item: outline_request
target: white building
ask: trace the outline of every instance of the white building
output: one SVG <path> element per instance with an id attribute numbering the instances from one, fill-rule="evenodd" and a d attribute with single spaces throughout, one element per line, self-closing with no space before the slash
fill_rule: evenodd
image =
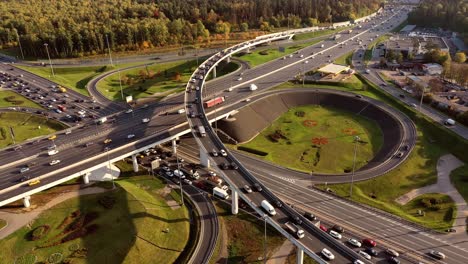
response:
<path id="1" fill-rule="evenodd" d="M 443 71 L 443 67 L 439 64 L 435 63 L 429 63 L 427 64 L 423 64 L 423 69 L 427 74 L 432 75 L 441 75 Z"/>

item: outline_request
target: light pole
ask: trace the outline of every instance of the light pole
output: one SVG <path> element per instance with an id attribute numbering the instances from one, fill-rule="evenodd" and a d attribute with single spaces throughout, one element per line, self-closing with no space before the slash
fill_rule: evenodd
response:
<path id="1" fill-rule="evenodd" d="M 266 220 L 267 216 L 265 214 L 263 218 L 264 222 L 264 233 L 263 250 L 263 263 L 266 264 L 267 259 L 266 255 L 267 241 L 266 224 Z"/>
<path id="2" fill-rule="evenodd" d="M 121 71 L 120 68 L 118 72 L 119 78 L 119 83 L 121 95 L 122 102 L 124 100 L 123 91 L 121 77 Z"/>
<path id="3" fill-rule="evenodd" d="M 110 64 L 113 68 L 113 65 L 114 67 L 111 54 L 111 50 L 109 45 L 108 36 L 109 35 L 105 34 L 107 46 L 108 48 L 108 52 L 109 56 Z"/>
<path id="4" fill-rule="evenodd" d="M 178 157 L 177 144 L 176 142 L 175 149 L 176 150 L 175 152 L 176 156 L 177 168 L 179 175 L 179 183 L 180 189 L 181 201 L 181 205 L 184 206 L 184 201 L 183 190 L 181 172 L 179 160 Z"/>
<path id="5" fill-rule="evenodd" d="M 356 156 L 357 152 L 357 145 L 360 139 L 359 136 L 355 136 L 354 139 L 354 145 L 355 143 L 354 150 L 353 165 L 351 178 L 350 191 L 350 199 L 352 196 L 353 189 L 353 185 L 355 170 Z"/>
<path id="6" fill-rule="evenodd" d="M 419 106 L 419 112 L 421 112 L 422 105 L 424 93 L 426 88 L 424 87 L 422 87 L 421 92 L 421 96 Z"/>
<path id="7" fill-rule="evenodd" d="M 20 40 L 20 38 L 17 30 L 15 30 L 19 46 L 22 58 L 24 61 L 24 55 Z"/>
<path id="8" fill-rule="evenodd" d="M 50 55 L 48 49 L 48 43 L 44 43 L 44 45 L 46 49 L 46 51 L 48 58 L 51 70 L 52 75 L 53 77 L 55 76 L 53 68 L 51 61 Z"/>

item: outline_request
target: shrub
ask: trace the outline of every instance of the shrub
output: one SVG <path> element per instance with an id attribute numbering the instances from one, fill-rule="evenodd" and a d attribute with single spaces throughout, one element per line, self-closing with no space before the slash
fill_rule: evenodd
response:
<path id="1" fill-rule="evenodd" d="M 268 51 L 266 50 L 262 50 L 264 51 L 260 51 L 259 54 L 262 55 L 268 55 Z"/>
<path id="2" fill-rule="evenodd" d="M 63 259 L 63 255 L 60 253 L 54 253 L 50 255 L 47 260 L 47 263 L 55 264 L 56 263 L 61 263 L 62 259 Z"/>
<path id="3" fill-rule="evenodd" d="M 4 127 L 0 127 L 0 140 L 5 140 L 6 138 L 7 133 L 5 128 Z"/>
<path id="4" fill-rule="evenodd" d="M 304 117 L 305 116 L 305 112 L 303 111 L 297 111 L 296 110 L 295 115 L 299 117 Z"/>
<path id="5" fill-rule="evenodd" d="M 114 197 L 108 196 L 104 196 L 100 198 L 98 202 L 100 202 L 98 203 L 104 207 L 104 208 L 108 209 L 112 209 L 116 202 Z"/>
<path id="6" fill-rule="evenodd" d="M 46 235 L 47 235 L 48 231 L 50 230 L 50 226 L 48 225 L 43 225 L 36 227 L 31 233 L 30 238 L 33 242 L 34 241 L 38 240 L 42 238 Z"/>
<path id="7" fill-rule="evenodd" d="M 242 146 L 238 146 L 238 148 L 236 149 L 244 151 L 261 156 L 267 156 L 268 154 L 269 153 L 259 150 L 248 147 Z"/>

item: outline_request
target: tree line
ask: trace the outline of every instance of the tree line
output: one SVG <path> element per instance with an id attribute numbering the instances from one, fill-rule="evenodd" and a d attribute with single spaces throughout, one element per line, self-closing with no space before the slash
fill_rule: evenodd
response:
<path id="1" fill-rule="evenodd" d="M 380 7 L 382 0 L 211 0 L 21 0 L 2 0 L 0 4 L 0 49 L 21 46 L 25 56 L 46 58 L 45 42 L 52 57 L 76 57 L 104 53 L 108 46 L 113 50 L 120 51 L 179 45 L 205 45 L 214 40 L 228 39 L 235 34 L 252 30 L 270 31 L 282 27 L 295 28 L 344 21 L 367 15 L 374 12 Z"/>
<path id="2" fill-rule="evenodd" d="M 414 24 L 426 27 L 439 27 L 445 29 L 449 29 L 453 31 L 461 33 L 464 35 L 465 43 L 468 43 L 468 0 L 425 0 L 412 12 L 409 15 L 408 20 L 410 24 Z"/>

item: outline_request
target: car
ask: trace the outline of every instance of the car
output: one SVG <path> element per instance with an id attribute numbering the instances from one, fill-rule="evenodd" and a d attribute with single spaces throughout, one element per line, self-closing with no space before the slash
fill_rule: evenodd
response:
<path id="1" fill-rule="evenodd" d="M 409 149 L 409 145 L 403 145 L 402 148 L 403 151 L 408 151 Z"/>
<path id="2" fill-rule="evenodd" d="M 282 204 L 280 200 L 276 199 L 277 200 L 272 201 L 272 203 L 275 207 L 280 208 L 282 207 Z M 302 221 L 301 222 L 302 224 Z"/>
<path id="3" fill-rule="evenodd" d="M 231 164 L 230 164 L 232 169 L 235 170 L 237 170 L 239 168 L 237 164 L 235 162 L 231 162 Z"/>
<path id="4" fill-rule="evenodd" d="M 308 64 L 309 61 L 307 60 L 302 63 L 307 64 Z"/>
<path id="5" fill-rule="evenodd" d="M 55 135 L 53 135 L 48 138 L 49 140 L 53 140 L 57 138 L 57 136 Z"/>
<path id="6" fill-rule="evenodd" d="M 12 149 L 15 151 L 22 149 L 22 145 L 17 145 L 19 146 L 16 146 Z"/>
<path id="7" fill-rule="evenodd" d="M 212 156 L 217 157 L 218 156 L 218 152 L 214 149 L 212 151 Z"/>
<path id="8" fill-rule="evenodd" d="M 129 108 L 131 109 L 129 109 L 124 112 L 128 114 L 133 112 L 133 109 Z"/>
<path id="9" fill-rule="evenodd" d="M 127 139 L 130 139 L 135 137 L 135 134 L 128 134 L 127 137 Z"/>
<path id="10" fill-rule="evenodd" d="M 304 215 L 305 218 L 311 221 L 313 221 L 317 220 L 317 217 L 313 214 L 309 212 L 305 212 Z"/>
<path id="11" fill-rule="evenodd" d="M 359 253 L 358 254 L 365 258 L 365 259 L 370 260 L 371 260 L 372 257 L 367 253 L 365 251 L 361 250 L 357 252 Z"/>
<path id="12" fill-rule="evenodd" d="M 322 256 L 326 258 L 328 260 L 332 260 L 336 257 L 331 253 L 331 251 L 325 248 L 323 248 L 321 252 Z"/>
<path id="13" fill-rule="evenodd" d="M 328 230 L 324 225 L 320 224 L 319 227 L 322 231 L 327 232 Z"/>
<path id="14" fill-rule="evenodd" d="M 215 172 L 211 171 L 209 171 L 209 175 L 212 177 L 217 176 L 217 174 Z"/>
<path id="15" fill-rule="evenodd" d="M 161 167 L 162 170 L 166 172 L 169 172 L 170 170 L 170 168 L 166 166 Z"/>
<path id="16" fill-rule="evenodd" d="M 20 170 L 20 173 L 23 173 L 28 171 L 31 169 L 27 166 L 24 167 L 23 166 Z"/>
<path id="17" fill-rule="evenodd" d="M 430 250 L 432 251 L 429 251 L 429 255 L 431 255 L 433 257 L 441 260 L 446 258 L 445 254 L 439 251 L 434 250 Z"/>
<path id="18" fill-rule="evenodd" d="M 358 98 L 362 99 L 363 98 L 362 95 L 355 95 L 356 98 Z"/>
<path id="19" fill-rule="evenodd" d="M 405 98 L 405 95 L 403 94 L 399 94 L 400 99 L 401 98 Z"/>
<path id="20" fill-rule="evenodd" d="M 357 259 L 353 261 L 353 264 L 366 264 L 364 262 L 358 259 Z"/>
<path id="21" fill-rule="evenodd" d="M 112 142 L 112 139 L 108 138 L 106 139 L 105 139 L 103 143 L 106 144 L 108 144 Z"/>
<path id="22" fill-rule="evenodd" d="M 22 176 L 24 177 L 20 178 L 20 182 L 22 182 L 26 181 L 30 179 L 30 176 L 26 175 L 27 176 Z"/>
<path id="23" fill-rule="evenodd" d="M 242 81 L 242 79 L 244 78 L 241 77 L 237 78 L 237 81 Z"/>
<path id="24" fill-rule="evenodd" d="M 411 103 L 410 106 L 414 108 L 417 108 L 417 105 L 415 103 Z"/>
<path id="25" fill-rule="evenodd" d="M 56 155 L 59 151 L 57 149 L 53 149 L 49 151 L 48 150 L 48 155 L 51 156 Z"/>
<path id="26" fill-rule="evenodd" d="M 147 104 L 145 104 L 140 108 L 145 109 L 149 107 L 149 105 Z"/>
<path id="27" fill-rule="evenodd" d="M 369 247 L 365 249 L 365 252 L 372 256 L 377 256 L 378 254 L 378 252 L 374 249 Z"/>
<path id="28" fill-rule="evenodd" d="M 252 193 L 252 188 L 251 190 L 250 186 L 246 185 L 244 185 L 243 188 L 246 193 Z"/>
<path id="29" fill-rule="evenodd" d="M 403 152 L 399 151 L 401 152 L 397 152 L 395 155 L 396 158 L 400 158 L 403 157 Z"/>
<path id="30" fill-rule="evenodd" d="M 220 152 L 221 156 L 226 157 L 227 155 L 226 151 L 223 149 L 221 149 Z"/>
<path id="31" fill-rule="evenodd" d="M 330 230 L 329 232 L 330 236 L 334 237 L 336 239 L 340 240 L 342 237 L 342 235 L 337 232 L 333 230 Z"/>
<path id="32" fill-rule="evenodd" d="M 57 159 L 58 160 L 53 160 L 48 164 L 52 166 L 57 164 L 61 162 L 61 161 Z"/>
<path id="33" fill-rule="evenodd" d="M 104 151 L 109 151 L 111 148 L 108 146 L 107 145 L 104 149 Z"/>
<path id="34" fill-rule="evenodd" d="M 29 182 L 28 185 L 31 186 L 35 185 L 40 183 L 40 180 L 39 179 L 35 179 L 35 180 Z"/>
<path id="35" fill-rule="evenodd" d="M 395 257 L 390 257 L 388 260 L 389 263 L 395 264 L 399 264 L 400 262 L 400 260 Z"/>
<path id="36" fill-rule="evenodd" d="M 348 241 L 348 243 L 356 247 L 361 247 L 361 241 L 360 243 L 357 239 L 353 238 L 350 238 Z"/>
<path id="37" fill-rule="evenodd" d="M 332 228 L 332 230 L 333 230 L 339 233 L 344 233 L 344 229 L 343 227 L 338 225 L 334 225 Z"/>
<path id="38" fill-rule="evenodd" d="M 221 163 L 220 165 L 223 170 L 228 170 L 229 168 L 229 167 L 228 163 Z"/>
<path id="39" fill-rule="evenodd" d="M 183 179 L 183 182 L 189 185 L 192 185 L 192 181 L 188 179 L 184 178 L 186 179 Z"/>
<path id="40" fill-rule="evenodd" d="M 143 118 L 142 121 L 142 123 L 146 123 L 150 122 L 150 119 L 148 118 Z"/>
<path id="41" fill-rule="evenodd" d="M 388 248 L 387 248 L 385 252 L 389 255 L 393 257 L 399 257 L 399 253 L 395 250 Z"/>
<path id="42" fill-rule="evenodd" d="M 88 147 L 94 144 L 93 142 L 89 142 L 85 144 L 85 147 Z"/>
<path id="43" fill-rule="evenodd" d="M 253 185 L 255 189 L 257 192 L 261 192 L 263 190 L 260 184 L 258 183 L 254 183 L 254 185 Z"/>
<path id="44" fill-rule="evenodd" d="M 172 171 L 166 171 L 165 174 L 169 177 L 173 177 L 174 175 Z"/>
<path id="45" fill-rule="evenodd" d="M 250 98 L 246 98 L 245 100 L 244 98 L 244 102 L 250 102 L 252 100 Z"/>

